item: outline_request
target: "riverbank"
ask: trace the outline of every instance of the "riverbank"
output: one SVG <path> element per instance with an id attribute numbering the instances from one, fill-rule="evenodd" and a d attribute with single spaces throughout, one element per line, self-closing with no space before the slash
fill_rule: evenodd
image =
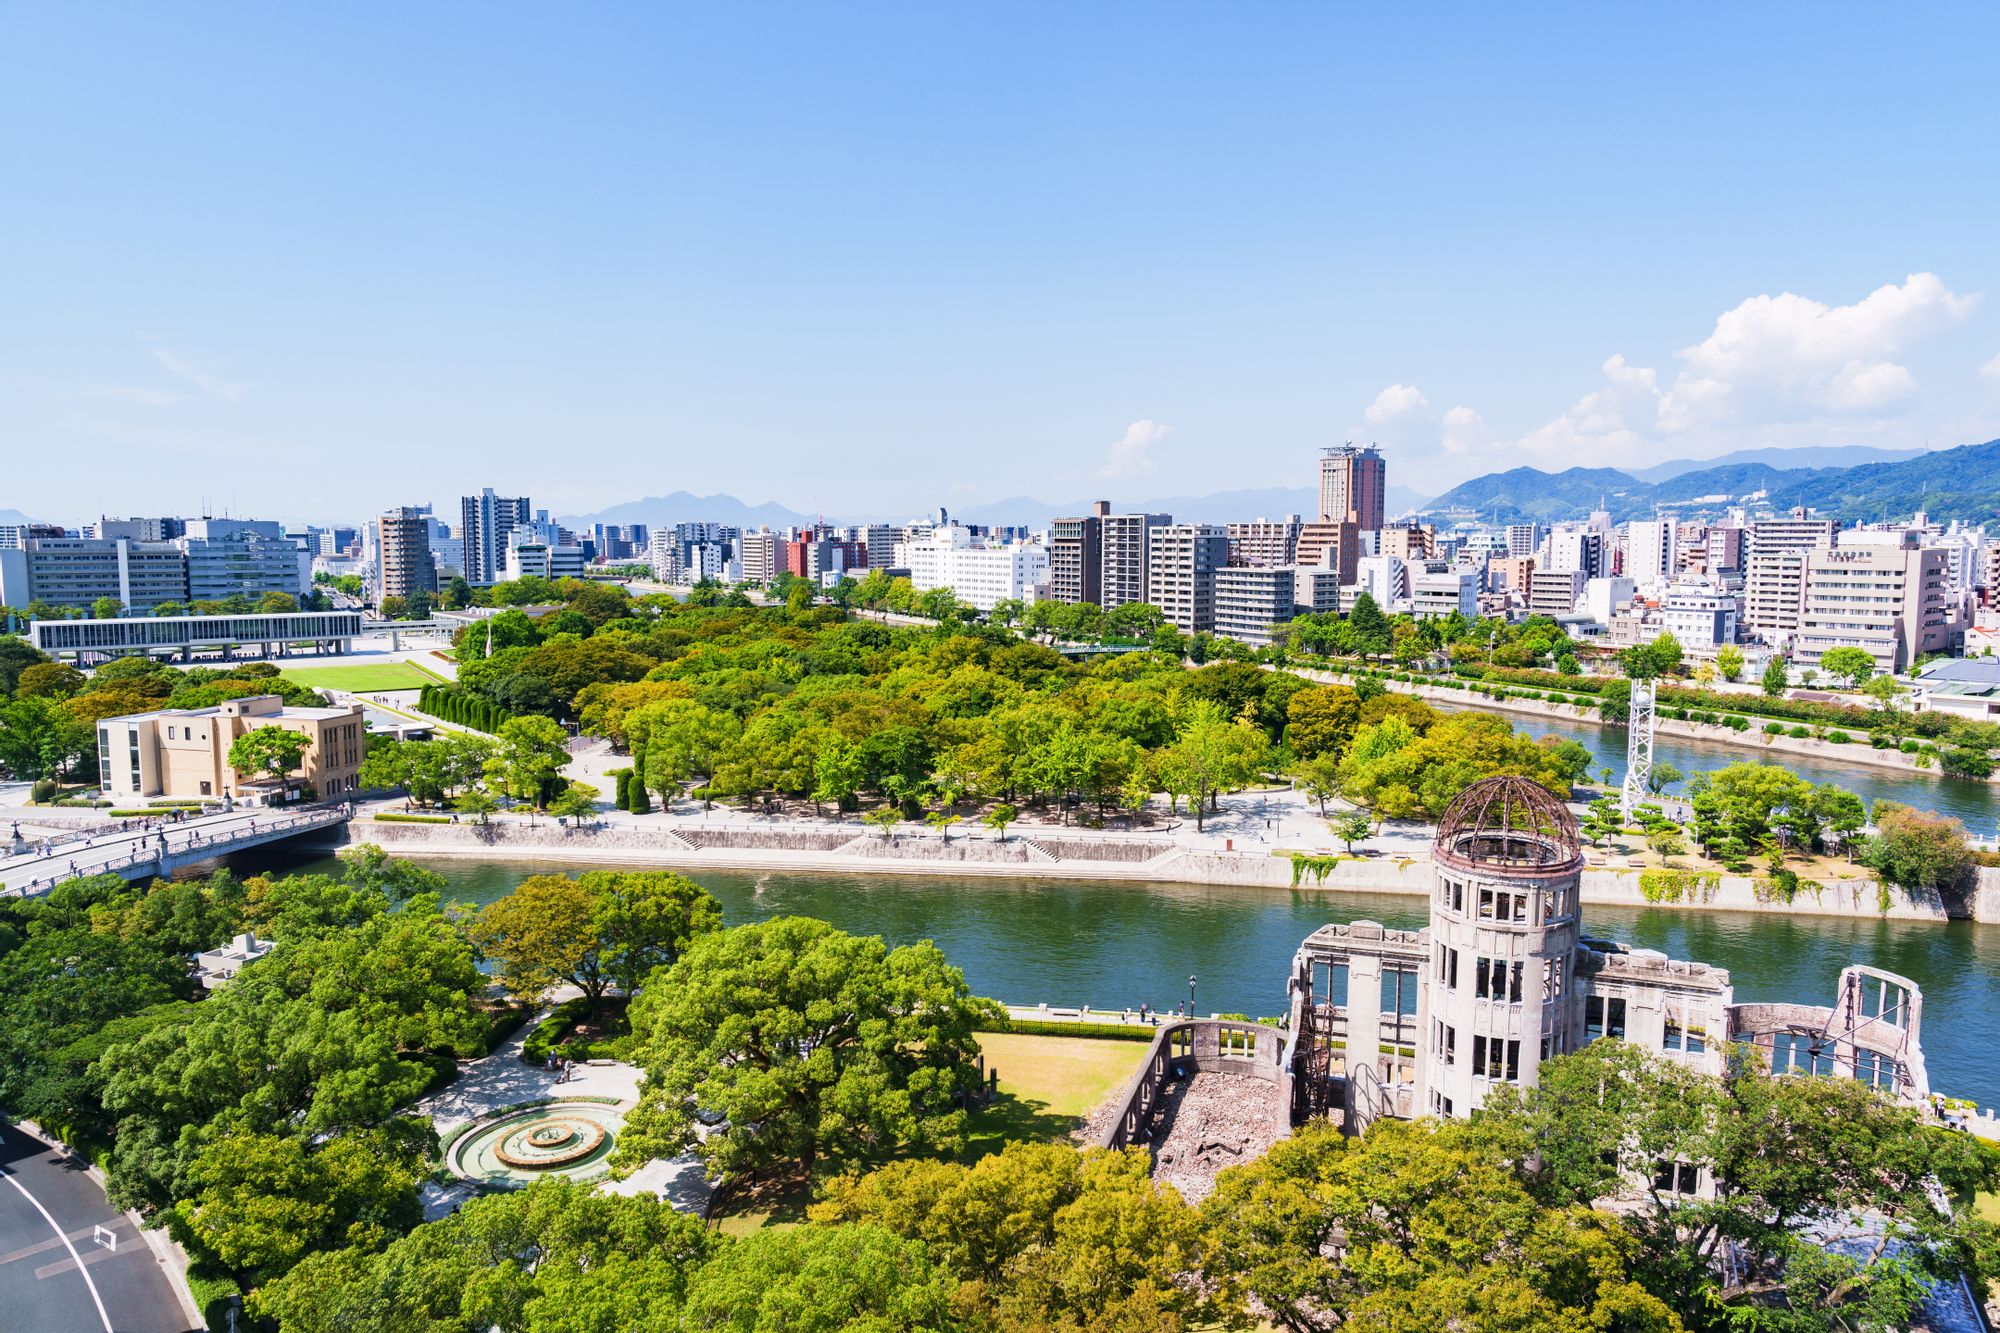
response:
<path id="1" fill-rule="evenodd" d="M 891 835 L 795 820 L 768 820 L 749 825 L 684 820 L 686 827 L 611 824 L 579 828 L 511 821 L 455 825 L 374 821 L 364 816 L 319 840 L 323 846 L 375 843 L 400 856 L 593 864 L 614 863 L 658 865 L 680 869 L 811 871 L 851 874 L 1056 879 L 1273 888 L 1332 898 L 1350 892 L 1422 898 L 1433 890 L 1427 855 L 1312 855 L 1311 864 L 1296 868 L 1288 850 L 1266 844 L 1250 849 L 1192 847 L 1165 837 L 1038 832 L 1007 837 Z M 1580 897 L 1585 906 L 1638 907 L 1943 923 L 1950 914 L 1934 895 L 1916 898 L 1862 876 L 1802 889 L 1788 902 L 1761 877 L 1615 866 L 1600 862 L 1585 868 Z M 1982 886 L 1970 899 L 1972 920 L 2000 923 L 2000 871 L 1982 871 Z"/>
<path id="2" fill-rule="evenodd" d="M 1838 763 L 1893 770 L 1940 780 L 1946 776 L 1935 765 L 1919 766 L 1916 756 L 1892 749 L 1878 750 L 1864 740 L 1842 744 L 1808 737 L 1773 736 L 1761 730 L 1766 720 L 1749 713 L 1753 726 L 1748 732 L 1725 726 L 1656 716 L 1654 734 L 1714 744 L 1755 755 L 1792 754 Z M 1519 714 L 1579 721 L 1590 725 L 1606 725 L 1596 707 L 1482 694 L 1437 686 L 1375 678 L 1386 689 L 1454 708 Z M 1352 684 L 1351 672 L 1292 666 L 1285 669 L 1306 679 L 1328 684 Z M 2000 777 L 1985 779 L 1990 785 Z"/>

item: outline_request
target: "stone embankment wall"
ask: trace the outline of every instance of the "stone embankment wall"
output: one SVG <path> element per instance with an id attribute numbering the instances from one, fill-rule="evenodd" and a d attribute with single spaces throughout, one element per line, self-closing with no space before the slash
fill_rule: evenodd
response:
<path id="1" fill-rule="evenodd" d="M 1165 849 L 1145 861 L 1091 858 L 1121 844 L 1113 838 L 1035 839 L 1034 843 L 1062 849 L 1058 860 L 1021 838 L 954 837 L 948 845 L 934 836 L 865 834 L 829 851 L 819 847 L 813 830 L 799 830 L 800 846 L 787 845 L 783 830 L 755 831 L 765 840 L 755 845 L 695 847 L 689 835 L 666 827 L 577 829 L 511 823 L 443 825 L 383 823 L 359 819 L 327 835 L 337 842 L 372 842 L 404 854 L 497 859 L 649 863 L 688 867 L 871 873 L 997 875 L 1288 889 L 1333 897 L 1345 892 L 1426 896 L 1432 891 L 1431 864 L 1426 858 L 1340 857 L 1322 881 L 1307 871 L 1294 886 L 1291 859 L 1265 850 L 1207 851 L 1160 843 Z M 1819 892 L 1803 888 L 1787 903 L 1756 877 L 1683 875 L 1675 888 L 1649 898 L 1639 869 L 1592 867 L 1585 870 L 1580 894 L 1585 905 L 1722 911 L 1943 922 L 1948 910 L 1933 896 L 1919 901 L 1865 878 L 1828 882 Z M 2000 870 L 1984 870 L 1967 906 L 1974 921 L 2000 923 Z"/>

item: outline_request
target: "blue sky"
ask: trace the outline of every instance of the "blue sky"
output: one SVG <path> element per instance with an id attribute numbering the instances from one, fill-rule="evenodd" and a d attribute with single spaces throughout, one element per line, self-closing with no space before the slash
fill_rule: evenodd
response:
<path id="1" fill-rule="evenodd" d="M 885 518 L 1025 493 L 1055 500 L 1307 484 L 1317 446 L 1352 437 L 1384 442 L 1393 480 L 1428 493 L 1495 467 L 1634 464 L 1766 444 L 1952 445 L 2000 436 L 2000 111 L 1989 86 L 2000 8 L 1815 6 L 1353 7 L 1267 5 L 238 6 L 9 5 L 0 80 L 0 505 L 59 519 L 200 507 L 332 520 L 490 484 L 570 513 L 677 488 Z"/>

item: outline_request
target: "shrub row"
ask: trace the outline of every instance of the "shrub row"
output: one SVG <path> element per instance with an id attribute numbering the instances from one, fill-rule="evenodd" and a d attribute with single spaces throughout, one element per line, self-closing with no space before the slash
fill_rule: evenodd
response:
<path id="1" fill-rule="evenodd" d="M 420 691 L 419 710 L 446 721 L 489 733 L 495 733 L 513 714 L 481 696 L 451 685 L 439 684 L 425 684 Z"/>
<path id="2" fill-rule="evenodd" d="M 451 818 L 446 816 L 377 812 L 373 817 L 376 822 L 430 824 L 451 824 Z"/>
<path id="3" fill-rule="evenodd" d="M 1074 1022 L 1057 1020 L 1017 1019 L 1010 1018 L 981 1024 L 978 1030 L 1016 1034 L 1150 1042 L 1158 1030 L 1150 1025 Z"/>

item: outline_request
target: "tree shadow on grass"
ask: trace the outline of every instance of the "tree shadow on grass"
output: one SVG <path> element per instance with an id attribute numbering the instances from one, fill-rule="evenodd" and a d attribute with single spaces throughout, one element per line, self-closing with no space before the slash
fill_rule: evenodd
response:
<path id="1" fill-rule="evenodd" d="M 1002 1089 L 990 1105 L 971 1114 L 967 1124 L 968 1139 L 966 1149 L 958 1155 L 958 1160 L 969 1163 L 1002 1149 L 1011 1142 L 1053 1142 L 1067 1137 L 1082 1121 L 1077 1116 L 1051 1111 L 1049 1102 L 1039 1099 L 1019 1096 Z"/>

